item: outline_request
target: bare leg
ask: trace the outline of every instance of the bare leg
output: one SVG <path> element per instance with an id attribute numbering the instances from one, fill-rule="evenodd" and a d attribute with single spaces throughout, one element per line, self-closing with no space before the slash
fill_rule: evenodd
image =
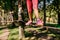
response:
<path id="1" fill-rule="evenodd" d="M 32 23 L 32 1 L 31 0 L 27 0 L 27 7 L 28 11 L 29 21 L 25 24 L 28 25 Z"/>
<path id="2" fill-rule="evenodd" d="M 32 21 L 32 13 L 28 13 L 29 17 L 29 20 Z"/>
<path id="3" fill-rule="evenodd" d="M 29 18 L 30 21 L 32 21 L 32 1 L 31 0 L 27 0 L 27 6 Z"/>
<path id="4" fill-rule="evenodd" d="M 34 9 L 34 13 L 37 19 L 39 19 L 38 9 Z"/>
<path id="5" fill-rule="evenodd" d="M 38 9 L 38 0 L 32 0 L 33 6 L 34 13 L 37 19 L 39 18 Z"/>
<path id="6" fill-rule="evenodd" d="M 38 8 L 38 0 L 32 0 L 33 6 L 34 13 L 36 17 L 37 20 L 36 24 L 39 25 L 43 25 L 43 21 L 39 19 Z"/>

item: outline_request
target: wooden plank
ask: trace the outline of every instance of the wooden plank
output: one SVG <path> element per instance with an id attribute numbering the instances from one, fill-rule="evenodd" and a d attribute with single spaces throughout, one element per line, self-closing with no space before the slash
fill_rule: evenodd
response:
<path id="1" fill-rule="evenodd" d="M 60 28 L 53 27 L 47 26 L 43 26 L 46 28 L 51 29 L 60 30 Z"/>
<path id="2" fill-rule="evenodd" d="M 37 30 L 41 28 L 26 28 L 25 31 L 33 30 Z"/>

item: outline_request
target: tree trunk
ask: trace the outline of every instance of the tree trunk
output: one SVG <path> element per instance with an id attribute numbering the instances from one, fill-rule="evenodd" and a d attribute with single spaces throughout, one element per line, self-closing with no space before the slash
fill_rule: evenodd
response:
<path id="1" fill-rule="evenodd" d="M 46 0 L 44 0 L 44 27 L 46 23 Z"/>
<path id="2" fill-rule="evenodd" d="M 20 0 L 18 0 L 18 20 L 21 21 L 22 19 L 21 12 L 22 14 L 22 1 Z M 24 31 L 22 25 L 24 24 L 19 24 L 19 40 L 24 40 Z M 21 23 L 20 21 L 19 23 Z"/>
<path id="3" fill-rule="evenodd" d="M 60 26 L 60 12 L 58 10 L 58 23 Z"/>
<path id="4" fill-rule="evenodd" d="M 60 3 L 59 5 L 59 0 L 57 0 L 57 7 L 58 19 L 58 23 L 60 26 L 60 13 L 59 10 L 60 12 L 59 7 Z"/>

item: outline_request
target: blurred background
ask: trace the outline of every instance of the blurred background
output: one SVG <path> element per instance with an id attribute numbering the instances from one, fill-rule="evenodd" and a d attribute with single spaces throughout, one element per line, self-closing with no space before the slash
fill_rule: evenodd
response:
<path id="1" fill-rule="evenodd" d="M 8 40 L 18 40 L 19 34 L 18 36 L 19 33 L 18 26 L 15 26 L 18 24 L 16 22 L 16 25 L 12 22 L 15 20 L 18 20 L 18 0 L 0 0 L 0 35 L 2 35 L 4 33 L 4 29 L 7 28 L 9 29 L 6 30 L 5 31 L 7 31 L 8 30 L 9 34 L 8 32 L 9 37 L 8 35 Z M 44 21 L 46 26 L 50 26 L 60 28 L 60 0 L 45 0 L 45 3 L 44 0 L 39 0 L 38 6 L 39 14 L 40 18 Z M 23 11 L 22 14 L 23 18 L 22 16 L 23 21 L 25 21 L 25 23 L 28 19 L 27 9 L 26 4 L 26 0 L 21 0 L 22 2 L 21 3 Z M 36 21 L 35 15 L 33 15 L 33 23 L 37 22 Z M 60 35 L 58 38 L 56 35 L 57 39 L 55 40 L 59 39 Z M 44 4 L 45 4 L 45 5 L 44 6 Z M 33 14 L 34 14 L 34 13 L 33 12 Z M 44 17 L 44 15 L 45 15 L 45 16 Z M 55 34 L 54 33 L 54 35 L 55 35 Z M 3 39 L 2 38 L 2 40 L 3 40 Z"/>

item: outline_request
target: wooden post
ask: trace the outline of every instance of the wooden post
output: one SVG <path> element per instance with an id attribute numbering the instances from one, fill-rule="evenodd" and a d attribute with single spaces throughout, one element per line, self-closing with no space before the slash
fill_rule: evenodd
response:
<path id="1" fill-rule="evenodd" d="M 23 39 L 22 40 L 24 39 L 24 31 L 21 25 L 19 25 L 19 40 Z M 22 11 L 19 11 L 18 14 L 18 20 L 21 21 L 22 20 L 21 13 L 20 12 Z M 20 7 L 19 10 L 21 10 Z"/>
<path id="2" fill-rule="evenodd" d="M 19 40 L 25 40 L 24 37 L 24 32 L 23 27 L 22 29 L 20 25 L 19 27 Z"/>
<path id="3" fill-rule="evenodd" d="M 4 10 L 2 10 L 2 16 L 4 19 Z"/>
<path id="4" fill-rule="evenodd" d="M 4 10 L 2 10 L 2 25 L 4 25 Z"/>
<path id="5" fill-rule="evenodd" d="M 21 12 L 22 14 L 22 5 L 21 7 L 22 3 L 21 5 L 22 1 L 20 0 L 18 0 L 18 20 L 21 21 L 22 19 Z M 25 40 L 24 37 L 24 31 L 21 25 L 19 25 L 19 40 Z"/>

